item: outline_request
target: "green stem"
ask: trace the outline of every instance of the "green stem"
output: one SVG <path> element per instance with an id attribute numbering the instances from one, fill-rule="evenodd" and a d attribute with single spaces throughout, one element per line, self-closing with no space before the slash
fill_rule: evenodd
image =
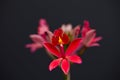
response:
<path id="1" fill-rule="evenodd" d="M 65 76 L 65 80 L 70 80 L 70 72 L 66 75 Z"/>
<path id="2" fill-rule="evenodd" d="M 86 46 L 83 46 L 80 50 L 78 55 L 82 55 L 85 51 L 87 48 Z"/>

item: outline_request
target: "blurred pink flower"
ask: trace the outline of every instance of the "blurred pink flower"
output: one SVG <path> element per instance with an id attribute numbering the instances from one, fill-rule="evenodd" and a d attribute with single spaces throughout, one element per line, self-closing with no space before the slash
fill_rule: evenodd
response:
<path id="1" fill-rule="evenodd" d="M 33 43 L 29 44 L 26 45 L 26 48 L 30 48 L 30 50 L 32 53 L 36 51 L 38 49 L 43 47 L 43 42 L 45 42 L 44 38 L 42 36 L 35 34 L 31 34 L 33 35 L 30 35 L 31 40 L 32 38 Z"/>
<path id="2" fill-rule="evenodd" d="M 46 20 L 44 19 L 40 19 L 39 21 L 38 30 L 38 34 L 41 35 L 45 34 L 45 32 L 49 31 L 49 27 Z"/>
<path id="3" fill-rule="evenodd" d="M 95 29 L 91 29 L 88 21 L 86 20 L 85 19 L 82 31 L 82 35 L 81 33 L 82 37 L 83 42 L 82 40 L 82 42 L 84 46 L 89 47 L 95 46 L 99 46 L 99 43 L 96 43 L 102 39 L 102 37 L 98 36 L 100 37 L 96 37 L 96 33 Z"/>
<path id="4" fill-rule="evenodd" d="M 36 51 L 38 49 L 43 47 L 43 42 L 47 42 L 46 41 L 50 42 L 51 38 L 53 34 L 50 30 L 49 32 L 49 27 L 45 19 L 40 19 L 39 21 L 38 30 L 38 34 L 31 34 L 30 37 L 32 39 L 33 43 L 28 44 L 24 47 L 29 48 L 30 48 L 30 50 L 32 53 Z"/>

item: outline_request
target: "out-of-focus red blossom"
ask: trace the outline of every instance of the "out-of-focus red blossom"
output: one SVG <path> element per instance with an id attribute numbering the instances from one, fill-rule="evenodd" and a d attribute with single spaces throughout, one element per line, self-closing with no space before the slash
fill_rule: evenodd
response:
<path id="1" fill-rule="evenodd" d="M 28 44 L 24 47 L 29 48 L 30 48 L 30 50 L 32 53 L 36 51 L 38 49 L 43 47 L 43 42 L 47 42 L 45 41 L 50 42 L 50 40 L 53 34 L 50 30 L 49 32 L 49 27 L 45 19 L 41 19 L 39 20 L 38 29 L 38 34 L 31 34 L 30 37 L 32 39 L 33 43 Z"/>
<path id="2" fill-rule="evenodd" d="M 58 28 L 60 29 L 56 29 L 54 32 L 54 34 L 52 38 L 52 44 L 54 45 L 67 44 L 69 41 L 69 36 L 68 38 L 67 34 L 64 33 L 62 29 Z"/>
<path id="3" fill-rule="evenodd" d="M 89 22 L 86 20 L 85 19 L 84 24 L 82 30 L 82 35 L 81 33 L 82 37 L 82 42 L 84 46 L 89 47 L 95 46 L 99 46 L 99 44 L 97 42 L 101 40 L 103 38 L 99 36 L 100 37 L 96 37 L 96 33 L 95 29 L 91 29 L 90 26 Z"/>
<path id="4" fill-rule="evenodd" d="M 70 67 L 70 62 L 77 63 L 79 64 L 83 62 L 82 61 L 80 57 L 75 54 L 76 50 L 79 48 L 81 41 L 82 40 L 78 38 L 74 40 L 73 40 L 68 47 L 65 52 L 63 50 L 63 52 L 57 49 L 53 44 L 49 43 L 44 43 L 44 47 L 52 54 L 57 57 L 59 58 L 55 59 L 50 63 L 49 68 L 50 71 L 57 67 L 59 64 L 62 70 L 65 74 L 68 74 Z"/>

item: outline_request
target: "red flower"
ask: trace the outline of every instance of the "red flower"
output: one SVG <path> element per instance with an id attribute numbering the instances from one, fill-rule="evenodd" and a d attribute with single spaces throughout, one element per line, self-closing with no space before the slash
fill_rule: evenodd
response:
<path id="1" fill-rule="evenodd" d="M 83 42 L 82 40 L 83 45 L 87 46 L 86 47 L 99 46 L 99 45 L 100 44 L 96 43 L 102 39 L 102 37 L 96 37 L 96 33 L 95 29 L 91 29 L 88 21 L 85 20 L 84 23 L 82 31 L 82 38 Z"/>
<path id="2" fill-rule="evenodd" d="M 44 47 L 52 54 L 58 58 L 58 59 L 53 60 L 50 64 L 49 67 L 49 69 L 50 71 L 57 67 L 59 64 L 62 70 L 65 74 L 68 74 L 70 67 L 70 62 L 77 63 L 79 64 L 83 62 L 82 61 L 80 57 L 75 54 L 76 50 L 79 48 L 81 41 L 82 40 L 78 38 L 76 39 L 70 43 L 70 44 L 65 52 L 64 52 L 63 48 L 59 50 L 52 44 L 50 43 L 44 43 Z M 63 47 L 62 45 L 61 47 Z"/>
<path id="3" fill-rule="evenodd" d="M 54 31 L 54 34 L 52 38 L 52 44 L 54 45 L 67 44 L 69 41 L 69 37 L 61 30 L 63 29 L 58 29 Z"/>

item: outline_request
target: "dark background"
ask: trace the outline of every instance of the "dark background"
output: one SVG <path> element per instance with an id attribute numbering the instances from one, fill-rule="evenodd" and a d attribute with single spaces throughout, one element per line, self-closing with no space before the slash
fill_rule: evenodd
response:
<path id="1" fill-rule="evenodd" d="M 51 61 L 51 59 L 47 56 L 45 51 L 44 49 L 40 49 L 38 50 L 33 54 L 30 53 L 30 50 L 25 48 L 25 44 L 33 42 L 29 39 L 29 35 L 37 32 L 38 20 L 41 18 L 45 18 L 48 22 L 52 31 L 57 28 L 61 26 L 61 24 L 66 23 L 72 23 L 74 26 L 78 24 L 83 24 L 83 20 L 87 19 L 88 20 L 90 21 L 92 28 L 96 28 L 98 37 L 99 35 L 103 37 L 103 41 L 100 41 L 101 46 L 100 47 L 96 47 L 90 48 L 81 56 L 84 62 L 80 65 L 72 65 L 71 68 L 71 80 L 120 80 L 120 53 L 119 48 L 120 42 L 119 44 L 120 37 L 119 39 L 120 21 L 120 9 L 119 2 L 116 0 L 1 0 L 0 3 L 0 80 L 63 80 L 63 78 L 62 71 L 58 68 L 57 68 L 51 72 L 48 70 L 48 66 Z"/>

